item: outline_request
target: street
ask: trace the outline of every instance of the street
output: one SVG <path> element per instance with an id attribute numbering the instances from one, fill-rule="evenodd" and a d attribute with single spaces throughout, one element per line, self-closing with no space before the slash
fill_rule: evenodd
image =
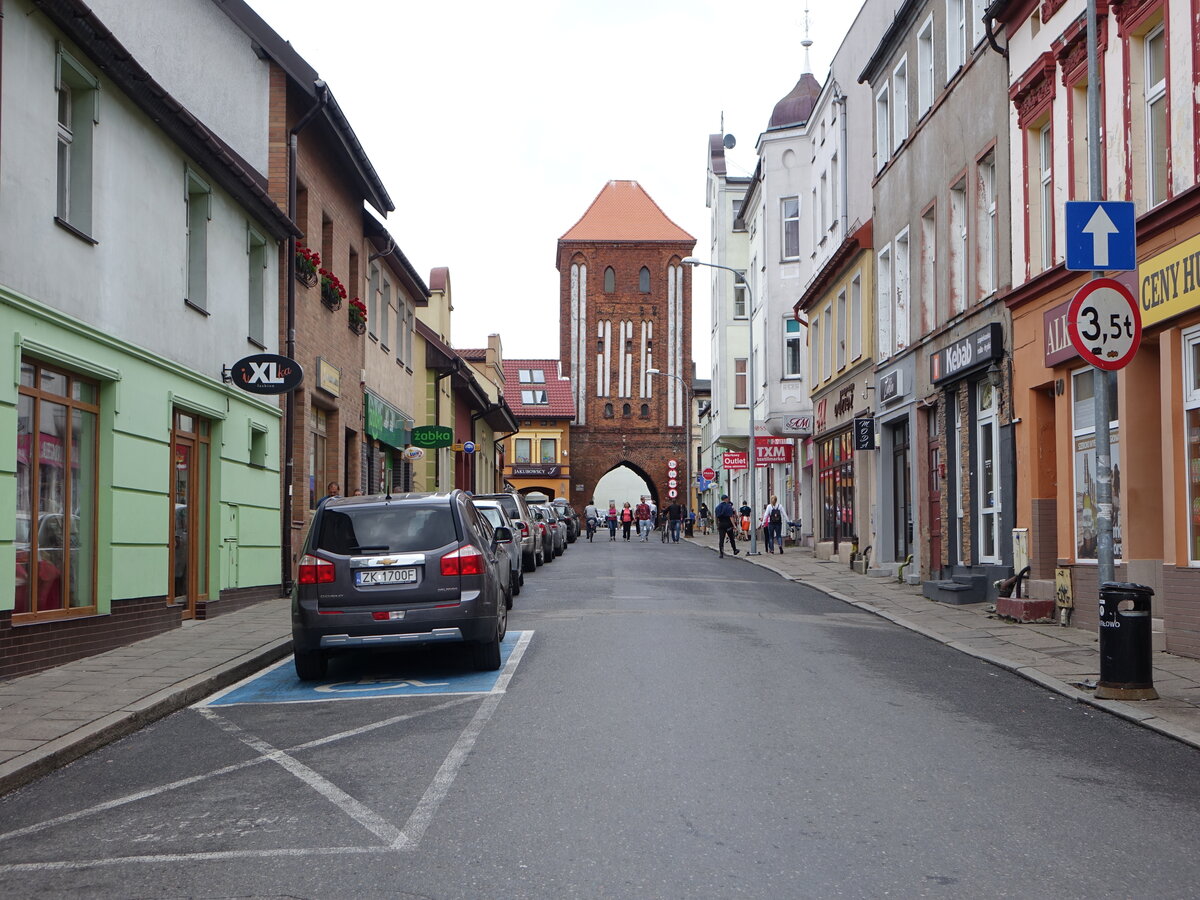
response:
<path id="1" fill-rule="evenodd" d="M 502 670 L 481 678 L 454 652 L 338 659 L 321 687 L 298 694 L 289 663 L 185 710 L 0 800 L 0 895 L 30 897 L 866 897 L 1193 897 L 1200 870 L 1194 851 L 1200 813 L 1195 750 L 1060 696 L 769 572 L 687 543 L 663 544 L 579 541 L 555 564 L 530 575 L 512 610 Z"/>

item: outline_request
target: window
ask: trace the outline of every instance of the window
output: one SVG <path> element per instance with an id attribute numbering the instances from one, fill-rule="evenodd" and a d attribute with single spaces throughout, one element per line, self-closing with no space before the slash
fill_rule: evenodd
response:
<path id="1" fill-rule="evenodd" d="M 735 407 L 748 407 L 747 378 L 747 358 L 735 358 L 734 363 L 734 386 L 735 394 L 734 403 Z"/>
<path id="2" fill-rule="evenodd" d="M 971 16 L 972 27 L 971 36 L 971 47 L 977 47 L 986 35 L 984 24 L 985 12 L 989 0 L 971 0 L 972 9 Z"/>
<path id="3" fill-rule="evenodd" d="M 733 285 L 733 294 L 734 318 L 747 318 L 746 285 L 742 279 L 745 273 L 740 271 Z"/>
<path id="4" fill-rule="evenodd" d="M 1053 198 L 1053 166 L 1051 125 L 1048 123 L 1036 131 L 1038 171 L 1038 180 L 1039 184 L 1037 196 L 1038 212 L 1038 251 L 1040 255 L 1041 271 L 1050 268 L 1053 264 L 1054 253 L 1053 240 L 1054 219 Z M 1034 219 L 1031 213 L 1030 220 Z"/>
<path id="5" fill-rule="evenodd" d="M 927 334 L 937 325 L 936 234 L 936 209 L 931 207 L 922 215 L 921 225 L 920 289 L 921 293 L 921 334 Z"/>
<path id="6" fill-rule="evenodd" d="M 532 462 L 532 439 L 528 438 L 516 438 L 514 444 L 515 462 L 528 464 Z"/>
<path id="7" fill-rule="evenodd" d="M 841 290 L 836 298 L 837 341 L 836 352 L 837 356 L 836 367 L 839 371 L 845 367 L 847 347 L 846 343 L 847 333 L 847 301 L 846 290 Z"/>
<path id="8" fill-rule="evenodd" d="M 16 491 L 15 590 L 14 620 L 31 621 L 95 613 L 95 582 L 99 385 L 27 359 L 20 360 L 16 431 Z"/>
<path id="9" fill-rule="evenodd" d="M 640 408 L 640 416 L 643 418 L 649 418 L 650 412 L 649 404 L 643 403 Z"/>
<path id="10" fill-rule="evenodd" d="M 545 390 L 521 390 L 522 403 L 526 405 L 542 405 L 548 403 L 547 394 Z"/>
<path id="11" fill-rule="evenodd" d="M 848 328 L 850 339 L 850 360 L 858 360 L 862 355 L 862 299 L 861 277 L 856 274 L 851 283 L 850 306 L 850 315 L 848 323 Z"/>
<path id="12" fill-rule="evenodd" d="M 523 384 L 544 384 L 545 380 L 544 369 L 518 369 L 519 382 Z"/>
<path id="13" fill-rule="evenodd" d="M 739 216 L 740 209 L 744 198 L 739 197 L 732 200 L 731 218 L 732 224 L 732 231 L 737 232 L 746 232 L 745 222 Z"/>
<path id="14" fill-rule="evenodd" d="M 544 464 L 548 463 L 552 464 L 557 463 L 557 440 L 544 438 L 540 440 L 540 462 Z"/>
<path id="15" fill-rule="evenodd" d="M 639 274 L 639 291 L 642 293 L 650 293 L 650 273 L 648 267 L 641 267 Z"/>
<path id="16" fill-rule="evenodd" d="M 792 317 L 785 318 L 784 339 L 784 377 L 789 378 L 802 377 L 803 341 L 802 324 Z"/>
<path id="17" fill-rule="evenodd" d="M 922 26 L 918 36 L 917 60 L 918 68 L 918 115 L 922 115 L 930 109 L 933 99 L 934 70 L 933 35 L 933 18 L 931 14 Z"/>
<path id="18" fill-rule="evenodd" d="M 812 373 L 812 381 L 815 385 L 821 381 L 821 350 L 820 337 L 822 333 L 820 317 L 818 315 L 813 317 L 810 323 L 810 362 Z"/>
<path id="19" fill-rule="evenodd" d="M 994 293 L 997 287 L 998 238 L 995 158 L 994 151 L 989 153 L 978 163 L 976 171 L 976 202 L 975 207 L 977 220 L 976 231 L 976 299 L 982 299 Z"/>
<path id="20" fill-rule="evenodd" d="M 828 205 L 827 201 L 829 194 L 829 189 L 827 173 L 822 172 L 819 181 L 819 196 L 820 206 L 818 223 L 823 228 L 828 220 Z M 822 232 L 820 241 L 824 241 L 825 236 Z"/>
<path id="21" fill-rule="evenodd" d="M 614 409 L 612 403 L 605 403 L 604 410 L 603 414 L 605 418 L 614 418 Z"/>
<path id="22" fill-rule="evenodd" d="M 247 239 L 248 263 L 248 339 L 260 347 L 265 346 L 266 272 L 269 260 L 266 240 L 251 228 L 248 228 Z"/>
<path id="23" fill-rule="evenodd" d="M 1167 100 L 1165 70 L 1165 32 L 1163 26 L 1159 25 L 1147 34 L 1143 41 L 1143 50 L 1145 74 L 1145 121 L 1148 206 L 1154 206 L 1167 199 L 1167 149 L 1169 138 L 1167 123 Z"/>
<path id="24" fill-rule="evenodd" d="M 57 55 L 56 101 L 57 105 L 57 186 L 56 219 L 86 235 L 92 229 L 92 182 L 94 125 L 98 122 L 99 82 L 69 54 L 60 48 Z"/>
<path id="25" fill-rule="evenodd" d="M 266 468 L 268 459 L 268 427 L 251 422 L 250 427 L 249 465 L 256 468 Z"/>
<path id="26" fill-rule="evenodd" d="M 841 541 L 851 541 L 856 533 L 854 498 L 855 489 L 853 435 L 849 429 L 829 439 L 818 443 L 817 447 L 820 532 L 820 540 L 835 542 L 835 546 Z"/>
<path id="27" fill-rule="evenodd" d="M 328 414 L 325 409 L 315 406 L 309 406 L 309 458 L 308 462 L 309 482 L 309 509 L 315 509 L 318 501 L 324 495 L 326 486 L 334 468 L 327 465 Z"/>
<path id="28" fill-rule="evenodd" d="M 382 280 L 382 289 L 380 305 L 379 334 L 381 348 L 388 349 L 390 345 L 390 329 L 392 294 L 392 285 L 385 275 Z"/>
<path id="29" fill-rule="evenodd" d="M 965 180 L 961 180 L 950 189 L 949 220 L 949 296 L 951 308 L 954 314 L 960 313 L 965 310 L 966 281 L 967 229 L 966 187 Z"/>
<path id="30" fill-rule="evenodd" d="M 368 295 L 368 329 L 373 338 L 379 329 L 378 297 L 380 289 L 380 272 L 378 266 L 372 265 L 370 269 Z"/>
<path id="31" fill-rule="evenodd" d="M 895 346 L 898 351 L 906 348 L 910 342 L 909 253 L 909 233 L 906 228 L 895 238 L 893 264 L 894 272 Z"/>
<path id="32" fill-rule="evenodd" d="M 1075 492 L 1075 555 L 1077 560 L 1095 560 L 1097 556 L 1097 525 L 1096 518 L 1098 499 L 1095 478 L 1096 459 L 1094 377 L 1099 370 L 1088 368 L 1072 374 L 1074 482 Z M 1117 427 L 1117 389 L 1114 377 L 1109 392 L 1110 448 L 1112 487 L 1112 518 L 1114 559 L 1122 557 L 1120 499 L 1119 431 Z"/>
<path id="33" fill-rule="evenodd" d="M 898 149 L 908 135 L 909 128 L 908 115 L 907 56 L 904 56 L 893 72 L 893 93 L 894 97 L 893 124 L 893 146 Z"/>
<path id="34" fill-rule="evenodd" d="M 781 198 L 782 232 L 782 259 L 795 259 L 799 257 L 799 201 L 798 197 Z"/>
<path id="35" fill-rule="evenodd" d="M 840 183 L 838 175 L 838 158 L 835 153 L 831 158 L 830 165 L 831 180 L 830 185 L 831 190 L 830 197 L 831 216 L 830 229 L 832 231 L 837 227 L 839 215 L 839 203 Z"/>
<path id="36" fill-rule="evenodd" d="M 893 352 L 892 315 L 892 290 L 891 286 L 892 266 L 890 245 L 879 252 L 877 256 L 877 302 L 876 306 L 878 323 L 878 346 L 880 359 L 889 358 Z"/>
<path id="37" fill-rule="evenodd" d="M 815 257 L 817 249 L 822 239 L 822 224 L 817 216 L 810 215 L 810 219 L 813 227 L 812 246 L 811 255 Z M 818 206 L 818 191 L 815 186 L 812 190 L 810 209 L 816 210 Z"/>
<path id="38" fill-rule="evenodd" d="M 822 320 L 822 372 L 823 378 L 828 379 L 832 374 L 832 362 L 833 358 L 832 347 L 833 326 L 832 321 L 832 306 L 828 305 L 823 309 Z"/>
<path id="39" fill-rule="evenodd" d="M 890 158 L 890 133 L 889 88 L 886 83 L 876 96 L 875 105 L 875 144 L 876 166 L 877 171 L 882 170 Z"/>
<path id="40" fill-rule="evenodd" d="M 604 274 L 603 290 L 607 293 L 615 292 L 615 270 L 610 266 L 605 269 Z"/>
<path id="41" fill-rule="evenodd" d="M 625 417 L 630 417 L 632 413 L 631 403 L 624 403 L 622 409 L 622 415 Z"/>
<path id="42" fill-rule="evenodd" d="M 1194 328 L 1183 335 L 1184 351 L 1183 355 L 1186 458 L 1188 477 L 1189 562 L 1193 565 L 1200 564 L 1200 328 Z"/>
<path id="43" fill-rule="evenodd" d="M 208 223 L 211 218 L 211 188 L 189 169 L 186 174 L 185 215 L 186 236 L 185 251 L 185 271 L 186 283 L 185 302 L 200 310 L 206 310 L 207 290 L 207 237 Z"/>
<path id="44" fill-rule="evenodd" d="M 966 49 L 967 35 L 965 18 L 967 5 L 970 0 L 947 0 L 946 7 L 946 22 L 947 66 L 946 79 L 948 83 L 964 64 L 966 59 Z"/>

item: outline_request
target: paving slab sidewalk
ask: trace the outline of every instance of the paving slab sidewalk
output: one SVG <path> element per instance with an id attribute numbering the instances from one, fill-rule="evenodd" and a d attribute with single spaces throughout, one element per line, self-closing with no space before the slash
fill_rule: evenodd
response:
<path id="1" fill-rule="evenodd" d="M 1154 652 L 1153 675 L 1159 701 L 1120 701 L 1097 699 L 1090 688 L 1099 678 L 1099 648 L 1097 635 L 1091 631 L 1054 624 L 1020 624 L 996 617 L 989 604 L 947 605 L 923 597 L 918 586 L 898 583 L 896 579 L 857 574 L 841 563 L 817 560 L 811 550 L 788 548 L 782 553 L 766 554 L 763 542 L 759 541 L 760 556 L 749 557 L 747 543 L 739 543 L 739 557 L 726 556 L 724 563 L 732 567 L 748 564 L 757 565 L 953 648 L 1016 673 L 1062 695 L 1089 704 L 1200 749 L 1200 660 Z M 697 534 L 689 540 L 716 552 L 717 536 Z"/>
<path id="2" fill-rule="evenodd" d="M 291 651 L 290 600 L 280 597 L 200 622 L 188 622 L 172 631 L 44 671 L 0 682 L 0 794 L 6 793 L 243 678 Z"/>

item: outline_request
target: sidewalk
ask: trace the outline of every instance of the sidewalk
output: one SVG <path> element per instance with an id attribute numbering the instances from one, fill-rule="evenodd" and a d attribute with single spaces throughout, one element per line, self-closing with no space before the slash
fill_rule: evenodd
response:
<path id="1" fill-rule="evenodd" d="M 919 588 L 887 578 L 855 574 L 844 563 L 817 560 L 811 550 L 790 548 L 781 554 L 767 554 L 760 539 L 758 557 L 746 557 L 749 543 L 738 543 L 742 555 L 731 559 L 727 552 L 725 564 L 733 568 L 746 563 L 758 565 L 953 648 L 1020 675 L 1062 695 L 1094 706 L 1200 749 L 1200 660 L 1156 652 L 1153 661 L 1153 681 L 1161 699 L 1154 701 L 1120 701 L 1096 699 L 1091 688 L 1099 678 L 1099 648 L 1097 635 L 1090 631 L 1053 624 L 1019 624 L 996 618 L 985 603 L 958 606 L 942 604 L 923 597 Z M 688 539 L 715 552 L 718 544 L 715 533 Z"/>
<path id="2" fill-rule="evenodd" d="M 201 622 L 188 621 L 181 628 L 116 649 L 34 674 L 0 682 L 0 795 L 8 792 L 245 677 L 291 651 L 290 600 L 281 597 Z"/>

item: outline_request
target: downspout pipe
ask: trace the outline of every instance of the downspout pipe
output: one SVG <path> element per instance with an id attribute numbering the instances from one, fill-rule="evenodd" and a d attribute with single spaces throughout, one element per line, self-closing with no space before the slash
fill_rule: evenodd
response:
<path id="1" fill-rule="evenodd" d="M 284 437 L 284 489 L 281 537 L 281 582 L 285 593 L 290 593 L 292 585 L 292 521 L 294 514 L 294 499 L 293 494 L 295 438 L 295 391 L 285 394 Z M 316 102 L 289 131 L 287 166 L 287 214 L 292 223 L 296 224 L 298 134 L 327 104 L 329 97 L 328 87 L 322 79 L 314 82 Z M 296 236 L 292 232 L 287 239 L 286 264 L 286 329 L 285 356 L 295 360 L 296 352 Z"/>
<path id="2" fill-rule="evenodd" d="M 835 91 L 834 104 L 840 107 L 839 126 L 839 134 L 840 148 L 843 159 L 839 171 L 840 231 L 840 239 L 845 240 L 847 236 L 848 222 L 848 134 L 847 111 L 847 97 L 835 83 Z"/>

